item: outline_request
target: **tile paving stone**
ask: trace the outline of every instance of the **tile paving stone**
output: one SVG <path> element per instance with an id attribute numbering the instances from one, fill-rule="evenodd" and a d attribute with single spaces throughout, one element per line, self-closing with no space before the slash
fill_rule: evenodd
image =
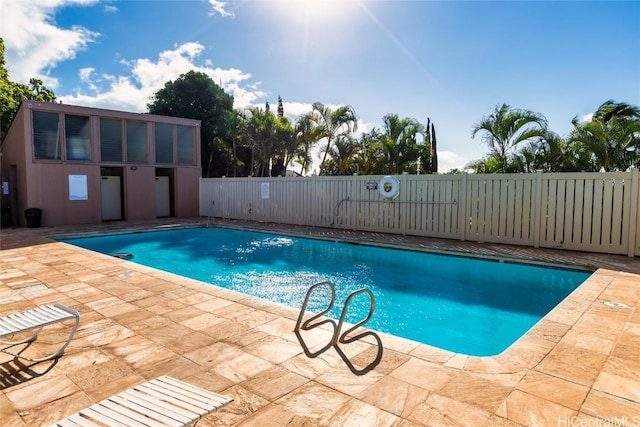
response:
<path id="1" fill-rule="evenodd" d="M 355 399 L 351 399 L 340 407 L 330 416 L 320 422 L 320 426 L 366 426 L 389 427 L 395 426 L 399 420 L 396 416 L 364 402 Z"/>
<path id="2" fill-rule="evenodd" d="M 512 388 L 494 381 L 488 380 L 478 376 L 464 372 L 458 372 L 454 378 L 438 391 L 438 394 L 458 401 L 466 404 L 475 406 L 494 413 L 501 403 L 505 400 L 512 390 Z"/>
<path id="3" fill-rule="evenodd" d="M 242 383 L 242 386 L 247 389 L 271 402 L 276 400 L 293 391 L 299 387 L 309 382 L 309 379 L 280 366 L 276 366 L 271 369 L 263 372 L 248 380 Z"/>
<path id="4" fill-rule="evenodd" d="M 260 339 L 254 341 L 246 345 L 242 348 L 245 352 L 249 353 L 275 364 L 279 364 L 301 353 L 302 351 L 299 344 L 283 339 L 277 337 L 265 336 Z"/>
<path id="5" fill-rule="evenodd" d="M 521 391 L 559 404 L 568 408 L 578 410 L 584 401 L 589 391 L 587 386 L 582 385 L 532 370 L 527 373 L 527 374 L 519 383 L 516 388 Z"/>
<path id="6" fill-rule="evenodd" d="M 438 394 L 434 392 L 430 394 L 424 403 L 416 407 L 415 409 L 406 419 L 415 423 L 432 427 L 447 426 L 481 426 L 487 422 L 492 414 L 485 410 Z"/>
<path id="7" fill-rule="evenodd" d="M 449 369 L 431 362 L 428 362 L 417 359 L 410 359 L 389 374 L 389 375 L 395 378 L 425 389 L 431 391 L 437 391 L 443 388 L 449 382 L 455 378 L 458 372 Z"/>
<path id="8" fill-rule="evenodd" d="M 596 390 L 592 390 L 588 395 L 580 411 L 585 414 L 604 420 L 608 420 L 610 425 L 612 420 L 624 420 L 623 425 L 632 426 L 640 425 L 640 403 L 608 394 L 604 392 Z"/>
<path id="9" fill-rule="evenodd" d="M 522 427 L 523 425 L 514 421 L 493 415 L 489 419 L 482 427 Z"/>
<path id="10" fill-rule="evenodd" d="M 636 378 L 628 378 L 632 375 L 637 377 L 636 373 L 629 375 L 624 372 L 630 372 L 624 370 L 615 370 L 620 373 L 620 375 L 611 373 L 604 371 L 601 372 L 593 386 L 594 390 L 605 392 L 612 395 L 633 401 L 640 401 L 640 381 Z"/>
<path id="11" fill-rule="evenodd" d="M 319 375 L 315 380 L 319 383 L 350 396 L 354 396 L 362 393 L 365 389 L 379 381 L 383 376 L 382 374 L 372 371 L 364 375 L 356 375 L 346 366 L 343 365 Z"/>
<path id="12" fill-rule="evenodd" d="M 166 373 L 235 398 L 235 402 L 200 421 L 199 426 L 291 426 L 360 425 L 428 426 L 449 425 L 496 426 L 557 425 L 559 420 L 606 423 L 615 420 L 632 427 L 640 423 L 640 357 L 640 260 L 627 257 L 443 240 L 263 223 L 217 220 L 221 225 L 369 243 L 387 243 L 419 249 L 528 259 L 567 264 L 598 265 L 600 269 L 516 343 L 499 355 L 482 358 L 460 355 L 383 333 L 336 347 L 330 345 L 333 330 L 329 325 L 310 331 L 293 332 L 298 313 L 293 309 L 171 274 L 47 239 L 45 235 L 173 226 L 202 226 L 203 218 L 173 219 L 53 228 L 2 230 L 0 261 L 0 313 L 11 312 L 60 301 L 81 311 L 80 328 L 64 355 L 55 364 L 28 366 L 0 353 L 0 416 L 3 426 L 29 427 L 51 423 L 94 402 L 158 375 Z M 58 331 L 27 351 L 38 353 L 57 341 Z M 629 305 L 628 309 L 614 309 L 604 302 L 617 301 Z M 365 369 L 379 357 L 373 369 Z"/>
<path id="13" fill-rule="evenodd" d="M 538 371 L 589 387 L 591 387 L 605 364 L 607 356 L 602 354 L 571 345 L 560 343 L 534 368 Z"/>
<path id="14" fill-rule="evenodd" d="M 509 419 L 527 426 L 544 427 L 560 425 L 561 420 L 568 420 L 577 415 L 578 411 L 566 407 L 537 396 L 532 395 L 519 390 L 514 390 L 496 411 L 496 415 Z"/>
<path id="15" fill-rule="evenodd" d="M 234 425 L 236 427 L 256 427 L 271 426 L 294 427 L 312 427 L 317 426 L 317 423 L 304 417 L 301 417 L 290 412 L 285 408 L 279 405 L 273 404 L 269 404 L 259 412 L 253 413 Z"/>
<path id="16" fill-rule="evenodd" d="M 30 381 L 23 384 L 19 387 L 13 387 L 6 390 L 6 396 L 11 402 L 14 408 L 18 411 L 27 411 L 33 406 L 39 406 L 56 400 L 62 397 L 70 395 L 79 391 L 79 388 L 71 380 L 64 376 L 59 375 L 43 378 L 39 381 Z"/>
<path id="17" fill-rule="evenodd" d="M 386 411 L 401 417 L 406 417 L 419 405 L 425 402 L 430 392 L 425 389 L 394 378 L 390 376 L 385 376 L 356 395 L 359 399 Z"/>
<path id="18" fill-rule="evenodd" d="M 327 420 L 337 412 L 342 406 L 352 398 L 345 394 L 313 381 L 309 381 L 294 391 L 277 400 L 275 403 L 281 405 L 291 412 L 302 417 L 308 417 L 319 423 Z"/>

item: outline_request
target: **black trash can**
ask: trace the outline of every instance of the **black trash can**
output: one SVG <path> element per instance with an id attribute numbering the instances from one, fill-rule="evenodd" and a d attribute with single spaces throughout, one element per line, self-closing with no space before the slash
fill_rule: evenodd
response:
<path id="1" fill-rule="evenodd" d="M 41 219 L 42 213 L 41 209 L 37 208 L 30 208 L 25 210 L 25 216 L 28 229 L 29 228 L 36 228 L 41 227 Z"/>

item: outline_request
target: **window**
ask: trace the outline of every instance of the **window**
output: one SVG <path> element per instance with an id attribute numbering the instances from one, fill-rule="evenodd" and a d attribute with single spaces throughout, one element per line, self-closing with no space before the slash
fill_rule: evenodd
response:
<path id="1" fill-rule="evenodd" d="M 126 121 L 126 128 L 127 162 L 132 163 L 147 163 L 146 135 L 146 123 L 142 122 L 132 122 Z"/>
<path id="2" fill-rule="evenodd" d="M 173 163 L 173 126 L 168 124 L 156 123 L 155 126 L 155 149 L 156 163 Z"/>
<path id="3" fill-rule="evenodd" d="M 65 130 L 66 152 L 66 160 L 91 160 L 90 132 L 90 124 L 89 117 L 69 115 L 65 115 Z"/>
<path id="4" fill-rule="evenodd" d="M 59 126 L 59 114 L 39 111 L 32 111 L 33 131 L 33 145 L 34 159 L 61 160 L 61 152 Z"/>
<path id="5" fill-rule="evenodd" d="M 122 124 L 121 120 L 101 118 L 100 121 L 100 139 L 101 161 L 122 162 L 123 160 Z"/>
<path id="6" fill-rule="evenodd" d="M 178 164 L 195 165 L 194 154 L 194 128 L 185 126 L 177 126 L 177 148 Z"/>

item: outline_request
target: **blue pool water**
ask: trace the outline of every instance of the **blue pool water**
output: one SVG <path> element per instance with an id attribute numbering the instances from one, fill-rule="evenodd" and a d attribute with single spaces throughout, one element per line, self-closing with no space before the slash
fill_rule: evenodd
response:
<path id="1" fill-rule="evenodd" d="M 336 290 L 336 306 L 330 316 L 339 319 L 341 308 L 348 294 L 363 287 L 369 288 L 375 296 L 375 313 L 365 328 L 385 332 L 467 355 L 486 356 L 501 353 L 527 331 L 589 276 L 589 272 L 434 254 L 221 228 L 192 228 L 187 229 L 67 239 L 61 241 L 106 254 L 129 253 L 133 255 L 130 261 L 160 269 L 297 308 L 302 306 L 307 289 L 314 283 L 327 280 L 334 283 Z M 365 293 L 352 300 L 347 321 L 354 323 L 366 316 L 369 309 L 369 299 Z M 315 293 L 308 309 L 319 312 L 326 306 L 329 294 Z"/>

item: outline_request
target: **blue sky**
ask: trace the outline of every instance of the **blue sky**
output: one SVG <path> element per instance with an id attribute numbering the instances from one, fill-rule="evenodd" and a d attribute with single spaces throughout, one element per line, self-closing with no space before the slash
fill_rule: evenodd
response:
<path id="1" fill-rule="evenodd" d="M 500 103 L 544 114 L 551 129 L 564 137 L 571 129 L 572 117 L 586 117 L 608 98 L 640 105 L 640 2 L 470 1 L 385 1 L 309 0 L 195 1 L 3 0 L 0 4 L 0 37 L 5 38 L 7 66 L 12 80 L 26 82 L 31 77 L 40 77 L 64 103 L 139 112 L 144 112 L 150 96 L 169 81 L 192 69 L 205 72 L 235 98 L 235 108 L 276 103 L 279 94 L 283 99 L 286 114 L 293 119 L 310 110 L 311 103 L 318 101 L 331 106 L 350 104 L 359 116 L 359 132 L 382 126 L 383 115 L 393 113 L 425 122 L 430 116 L 437 130 L 440 173 L 486 156 L 488 149 L 478 137 L 471 139 L 471 128 Z"/>

